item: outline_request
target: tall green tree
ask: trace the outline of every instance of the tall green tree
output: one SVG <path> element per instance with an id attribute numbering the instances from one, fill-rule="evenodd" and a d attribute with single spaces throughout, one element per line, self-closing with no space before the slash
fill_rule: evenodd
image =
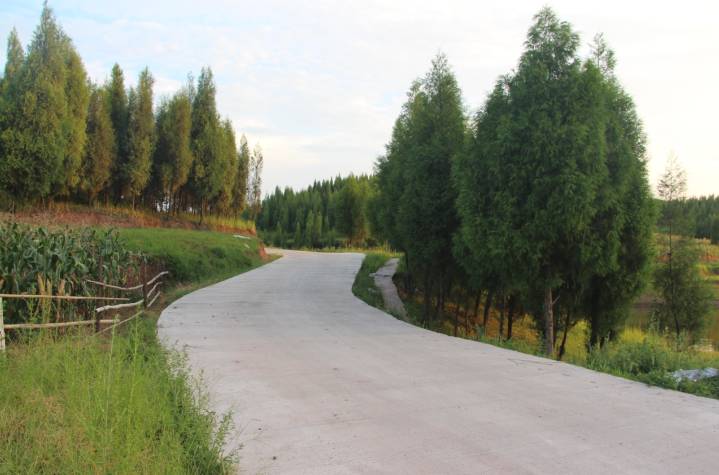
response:
<path id="1" fill-rule="evenodd" d="M 394 219 L 396 224 L 390 227 L 387 236 L 394 241 L 400 240 L 412 273 L 423 281 L 426 323 L 429 318 L 429 306 L 434 287 L 438 289 L 438 300 L 440 304 L 449 286 L 442 286 L 450 277 L 452 266 L 452 237 L 458 223 L 454 202 L 457 195 L 451 179 L 452 162 L 463 146 L 465 133 L 465 121 L 460 90 L 445 56 L 440 54 L 433 60 L 431 69 L 423 79 L 413 84 L 406 104 L 395 128 L 386 159 L 378 163 L 380 194 L 380 200 L 392 208 L 382 220 Z M 395 202 L 391 202 L 397 192 L 390 185 L 395 183 L 401 194 Z"/>
<path id="2" fill-rule="evenodd" d="M 237 174 L 235 182 L 233 209 L 236 217 L 247 207 L 248 186 L 250 159 L 250 152 L 248 143 L 244 133 L 240 139 L 240 144 L 238 152 L 237 170 Z"/>
<path id="3" fill-rule="evenodd" d="M 222 183 L 221 167 L 216 165 L 222 161 L 221 152 L 222 146 L 220 141 L 221 134 L 219 117 L 216 104 L 216 89 L 212 73 L 209 68 L 203 68 L 199 77 L 193 99 L 191 136 L 193 152 L 195 159 L 191 181 L 196 206 L 202 217 L 210 205 L 220 194 Z"/>
<path id="4" fill-rule="evenodd" d="M 111 174 L 116 160 L 117 148 L 112 122 L 108 108 L 107 91 L 98 87 L 94 87 L 91 94 L 87 122 L 87 140 L 85 148 L 81 188 L 86 195 L 90 203 L 94 203 L 101 192 L 109 190 Z"/>
<path id="5" fill-rule="evenodd" d="M 148 183 L 151 175 L 152 158 L 155 144 L 155 120 L 153 110 L 153 88 L 154 80 L 147 67 L 140 73 L 137 87 L 130 92 L 129 104 L 128 140 L 127 144 L 128 150 L 128 158 L 124 168 L 124 195 L 131 200 L 133 207 L 137 198 L 141 195 Z"/>
<path id="6" fill-rule="evenodd" d="M 85 140 L 85 123 L 89 93 L 84 67 L 71 42 L 57 22 L 52 10 L 45 5 L 23 64 L 18 70 L 20 52 L 16 36 L 12 34 L 9 46 L 11 79 L 14 75 L 18 79 L 8 81 L 9 93 L 4 95 L 4 111 L 3 150 L 6 155 L 4 166 L 8 189 L 17 199 L 34 201 L 50 199 L 58 195 L 67 194 L 79 183 L 79 172 Z"/>
<path id="7" fill-rule="evenodd" d="M 23 66 L 25 58 L 24 51 L 18 35 L 17 31 L 14 27 L 8 36 L 6 52 L 6 62 L 3 76 L 1 80 L 3 85 L 2 92 L 5 93 L 5 87 L 9 87 L 13 82 L 17 80 Z"/>
<path id="8" fill-rule="evenodd" d="M 596 196 L 598 210 L 592 228 L 600 237 L 597 241 L 599 258 L 589 268 L 592 274 L 584 288 L 583 306 L 588 318 L 590 329 L 589 346 L 602 344 L 616 335 L 628 316 L 631 303 L 639 295 L 646 282 L 653 255 L 652 237 L 655 212 L 647 177 L 645 136 L 632 99 L 622 88 L 614 72 L 615 61 L 613 52 L 607 45 L 602 36 L 598 35 L 594 42 L 591 64 L 598 69 L 604 79 L 602 91 L 604 144 L 600 151 L 606 161 L 606 177 Z"/>
<path id="9" fill-rule="evenodd" d="M 14 197 L 19 196 L 21 191 L 17 188 L 22 185 L 18 172 L 22 170 L 22 131 L 18 129 L 15 122 L 19 111 L 17 105 L 19 101 L 25 55 L 16 30 L 14 27 L 10 33 L 7 43 L 7 58 L 3 77 L 0 81 L 0 199 L 7 202 L 14 201 Z"/>
<path id="10" fill-rule="evenodd" d="M 80 57 L 73 47 L 69 38 L 67 38 L 66 57 L 67 78 L 65 89 L 67 105 L 68 143 L 65 162 L 63 169 L 65 176 L 61 180 L 61 186 L 58 193 L 65 197 L 78 188 L 81 180 L 81 174 L 86 136 L 87 117 L 90 92 L 89 83 L 84 66 Z"/>
<path id="11" fill-rule="evenodd" d="M 124 74 L 119 65 L 115 63 L 112 68 L 110 81 L 106 86 L 108 90 L 108 109 L 110 114 L 116 141 L 117 159 L 113 171 L 113 198 L 118 201 L 122 194 L 124 170 L 127 165 L 128 151 L 127 145 L 129 116 L 129 103 L 128 96 L 124 81 Z"/>
<path id="12" fill-rule="evenodd" d="M 677 344 L 683 332 L 687 333 L 691 341 L 695 341 L 701 337 L 709 325 L 713 298 L 711 288 L 701 274 L 699 267 L 700 253 L 698 247 L 692 238 L 682 237 L 676 240 L 673 245 L 671 259 L 663 259 L 655 270 L 654 281 L 654 287 L 660 295 L 660 300 L 655 304 L 654 316 L 660 329 L 671 329 L 677 339 Z"/>
<path id="13" fill-rule="evenodd" d="M 253 220 L 257 218 L 261 210 L 262 190 L 262 174 L 264 163 L 264 159 L 261 147 L 258 143 L 255 147 L 251 155 L 249 168 L 250 172 L 250 182 L 248 187 L 249 193 L 249 205 L 251 213 L 250 214 Z"/>
<path id="14" fill-rule="evenodd" d="M 351 174 L 337 196 L 337 202 L 335 208 L 335 212 L 338 231 L 347 236 L 350 245 L 359 245 L 364 241 L 368 234 L 367 211 L 367 203 L 370 197 L 368 189 L 369 183 L 365 180 L 359 180 Z"/>
<path id="15" fill-rule="evenodd" d="M 220 155 L 220 159 L 217 165 L 217 173 L 221 174 L 220 180 L 221 184 L 219 195 L 217 199 L 215 208 L 217 212 L 227 215 L 231 213 L 233 204 L 237 178 L 239 170 L 239 156 L 237 148 L 235 133 L 230 120 L 226 119 L 221 124 L 221 141 L 222 147 Z"/>
<path id="16" fill-rule="evenodd" d="M 183 89 L 168 99 L 162 101 L 158 109 L 156 122 L 157 140 L 153 164 L 160 193 L 165 206 L 171 209 L 177 209 L 179 191 L 188 181 L 193 161 L 191 146 L 191 106 L 189 90 Z"/>

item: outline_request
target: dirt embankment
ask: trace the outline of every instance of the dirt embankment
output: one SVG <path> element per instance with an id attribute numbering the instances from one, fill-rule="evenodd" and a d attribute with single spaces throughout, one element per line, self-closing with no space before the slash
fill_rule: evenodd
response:
<path id="1" fill-rule="evenodd" d="M 149 227 L 162 228 L 208 230 L 252 236 L 256 235 L 255 230 L 243 226 L 233 225 L 231 218 L 220 222 L 211 218 L 200 224 L 199 217 L 179 217 L 150 211 L 119 208 L 95 208 L 64 204 L 60 204 L 46 209 L 35 209 L 18 211 L 14 213 L 0 212 L 0 221 L 13 221 L 27 224 L 47 226 L 79 226 L 130 228 L 145 228 Z"/>

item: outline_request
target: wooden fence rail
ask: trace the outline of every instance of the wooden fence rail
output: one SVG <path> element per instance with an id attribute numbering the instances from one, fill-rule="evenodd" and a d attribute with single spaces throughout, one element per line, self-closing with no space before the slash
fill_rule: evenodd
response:
<path id="1" fill-rule="evenodd" d="M 60 328 L 90 325 L 94 324 L 96 333 L 101 333 L 142 315 L 141 311 L 122 321 L 116 319 L 101 319 L 99 315 L 109 310 L 118 310 L 143 306 L 145 308 L 151 307 L 162 293 L 158 289 L 162 283 L 161 278 L 170 274 L 166 271 L 159 273 L 149 281 L 132 287 L 121 287 L 97 281 L 88 280 L 85 281 L 106 288 L 127 292 L 142 290 L 143 295 L 142 299 L 135 302 L 129 302 L 130 298 L 126 297 L 77 296 L 42 295 L 24 294 L 0 294 L 0 351 L 5 352 L 5 330 Z M 84 320 L 67 322 L 43 323 L 4 324 L 3 299 L 47 299 L 54 300 L 89 301 L 128 302 L 119 304 L 102 306 L 95 309 L 95 318 L 91 320 Z M 100 331 L 101 324 L 112 324 L 112 326 Z M 155 284 L 148 292 L 148 286 Z"/>

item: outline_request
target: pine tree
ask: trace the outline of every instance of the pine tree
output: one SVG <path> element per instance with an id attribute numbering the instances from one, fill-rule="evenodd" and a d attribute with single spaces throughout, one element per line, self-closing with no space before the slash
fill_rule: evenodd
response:
<path id="1" fill-rule="evenodd" d="M 81 188 L 87 196 L 90 203 L 95 203 L 98 195 L 109 187 L 111 174 L 116 158 L 117 146 L 112 125 L 112 121 L 109 113 L 106 90 L 94 86 L 91 94 L 87 122 L 87 140 L 85 149 Z"/>
<path id="2" fill-rule="evenodd" d="M 124 195 L 131 200 L 134 209 L 136 200 L 142 193 L 149 182 L 155 143 L 155 123 L 153 111 L 153 86 L 154 80 L 146 67 L 140 74 L 137 87 L 131 91 L 129 99 L 128 148 L 128 159 L 124 169 Z"/>

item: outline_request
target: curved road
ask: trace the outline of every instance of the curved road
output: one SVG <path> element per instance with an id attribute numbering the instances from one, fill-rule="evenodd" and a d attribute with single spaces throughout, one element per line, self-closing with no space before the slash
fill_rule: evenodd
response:
<path id="1" fill-rule="evenodd" d="M 363 303 L 351 294 L 351 285 L 363 258 L 361 254 L 335 254 L 283 251 L 284 257 L 263 267 L 185 296 L 162 313 L 159 330 L 164 341 L 186 347 L 194 370 L 202 371 L 217 410 L 233 409 L 236 431 L 232 444 L 240 445 L 241 473 L 410 473 L 683 473 L 716 473 L 719 468 L 719 401 L 654 388 L 581 368 L 415 328 Z"/>

